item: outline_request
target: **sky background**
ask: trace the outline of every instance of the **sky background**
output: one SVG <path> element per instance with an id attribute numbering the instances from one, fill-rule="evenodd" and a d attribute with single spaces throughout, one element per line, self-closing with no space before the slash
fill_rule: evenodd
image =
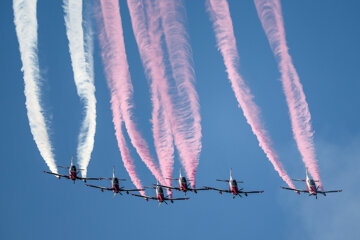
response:
<path id="1" fill-rule="evenodd" d="M 88 188 L 81 182 L 74 183 L 41 173 L 48 168 L 41 157 L 31 134 L 25 109 L 24 84 L 19 49 L 13 21 L 12 0 L 0 1 L 0 70 L 2 74 L 0 84 L 0 150 L 1 154 L 0 239 L 62 239 L 71 237 L 75 239 L 138 239 L 142 238 L 197 239 L 241 239 L 360 239 L 360 193 L 358 189 L 360 172 L 360 93 L 359 56 L 360 52 L 359 1 L 351 0 L 347 1 L 327 0 L 281 1 L 289 50 L 303 86 L 311 112 L 317 156 L 324 188 L 328 190 L 342 188 L 343 193 L 314 198 L 279 189 L 286 185 L 277 174 L 263 152 L 239 108 L 226 74 L 222 58 L 217 49 L 212 26 L 205 8 L 205 1 L 184 1 L 187 13 L 187 27 L 193 52 L 196 77 L 196 89 L 199 95 L 202 123 L 203 144 L 197 176 L 197 186 L 228 187 L 214 179 L 229 177 L 229 168 L 233 167 L 233 177 L 244 180 L 244 190 L 264 190 L 265 193 L 234 200 L 230 195 L 220 195 L 214 192 L 189 193 L 191 200 L 158 207 L 157 202 L 147 202 L 142 199 L 129 196 L 112 198 L 112 194 Z M 304 178 L 305 168 L 293 139 L 287 107 L 280 80 L 280 74 L 257 15 L 253 0 L 240 1 L 230 0 L 229 4 L 240 58 L 240 72 L 248 84 L 262 112 L 262 116 L 282 162 L 289 175 L 294 178 Z M 82 118 L 81 104 L 76 92 L 65 30 L 62 1 L 38 0 L 38 35 L 39 57 L 42 80 L 42 101 L 51 125 L 50 135 L 58 165 L 68 165 L 72 154 L 76 152 L 78 135 Z M 97 37 L 95 33 L 95 80 L 97 104 L 97 125 L 94 149 L 88 169 L 88 177 L 110 177 L 115 164 L 117 176 L 129 179 L 121 160 L 114 132 L 107 87 Z M 134 90 L 135 114 L 138 127 L 148 143 L 155 158 L 155 154 L 150 121 L 152 108 L 150 100 L 149 85 L 145 77 L 132 29 L 126 1 L 120 1 L 126 48 Z M 138 174 L 145 186 L 154 183 L 155 179 L 131 146 Z M 178 177 L 179 161 L 176 156 L 174 177 Z M 126 187 L 133 187 L 130 180 L 124 183 Z M 174 197 L 182 197 L 183 193 L 175 193 Z M 306 187 L 301 183 L 296 183 L 296 187 Z M 111 182 L 99 182 L 104 186 Z"/>

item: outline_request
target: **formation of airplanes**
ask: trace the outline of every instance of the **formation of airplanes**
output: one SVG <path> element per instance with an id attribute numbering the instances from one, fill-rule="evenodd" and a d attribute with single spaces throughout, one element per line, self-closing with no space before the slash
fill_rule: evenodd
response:
<path id="1" fill-rule="evenodd" d="M 130 189 L 120 186 L 119 181 L 127 181 L 124 179 L 120 179 L 115 176 L 115 168 L 113 168 L 113 176 L 110 178 L 101 177 L 95 178 L 85 178 L 78 176 L 80 168 L 79 170 L 73 162 L 73 156 L 69 167 L 59 166 L 57 167 L 68 169 L 68 175 L 60 174 L 47 171 L 42 172 L 53 175 L 54 175 L 60 179 L 63 178 L 72 180 L 75 185 L 75 180 L 81 180 L 85 182 L 88 180 L 111 180 L 111 186 L 107 187 L 89 184 L 85 184 L 86 186 L 99 189 L 103 192 L 105 190 L 114 192 L 114 197 L 118 194 L 122 195 L 122 191 L 133 196 L 144 198 L 146 201 L 151 200 L 157 200 L 159 204 L 163 203 L 168 204 L 167 201 L 173 202 L 177 200 L 190 200 L 186 195 L 187 192 L 192 192 L 196 193 L 199 191 L 206 191 L 211 190 L 219 192 L 220 194 L 225 193 L 231 193 L 234 200 L 236 196 L 243 197 L 242 195 L 247 196 L 249 194 L 262 193 L 265 192 L 261 190 L 251 191 L 245 191 L 241 188 L 238 187 L 238 183 L 243 183 L 243 181 L 238 181 L 232 177 L 232 169 L 230 169 L 230 176 L 228 180 L 220 179 L 216 179 L 216 181 L 228 183 L 228 189 L 223 189 L 214 187 L 192 188 L 188 182 L 187 178 L 181 174 L 181 168 L 180 171 L 179 178 L 170 178 L 169 180 L 174 180 L 178 181 L 178 187 L 162 185 L 158 183 L 153 185 L 152 187 L 146 187 L 144 188 L 155 189 L 155 196 L 148 196 L 144 194 L 145 189 Z M 342 192 L 342 190 L 336 190 L 324 191 L 321 186 L 316 185 L 317 180 L 315 180 L 309 177 L 308 170 L 306 169 L 306 179 L 291 179 L 294 181 L 306 182 L 306 189 L 301 189 L 285 187 L 280 188 L 293 191 L 299 194 L 302 193 L 307 193 L 311 196 L 313 196 L 317 199 L 318 194 L 326 195 L 328 193 Z M 185 198 L 172 198 L 172 196 L 166 196 L 164 192 L 164 188 L 170 191 L 175 190 L 184 192 Z M 142 194 L 131 193 L 129 192 L 138 192 Z"/>

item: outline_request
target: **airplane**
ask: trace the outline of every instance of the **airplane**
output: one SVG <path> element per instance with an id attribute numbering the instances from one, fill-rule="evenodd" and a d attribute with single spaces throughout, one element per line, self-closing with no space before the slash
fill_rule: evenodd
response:
<path id="1" fill-rule="evenodd" d="M 190 198 L 173 198 L 165 197 L 163 187 L 157 184 L 156 187 L 144 187 L 147 188 L 155 189 L 156 191 L 156 196 L 154 197 L 148 196 L 144 196 L 136 194 L 132 194 L 131 192 L 131 195 L 139 197 L 145 198 L 146 201 L 150 200 L 149 199 L 153 200 L 157 200 L 159 202 L 159 206 L 164 202 L 165 204 L 169 204 L 165 201 L 171 201 L 172 204 L 174 200 L 187 200 Z"/>
<path id="2" fill-rule="evenodd" d="M 255 193 L 262 193 L 265 191 L 243 191 L 242 192 L 243 188 L 238 189 L 238 183 L 243 183 L 243 181 L 236 181 L 236 180 L 232 178 L 232 169 L 230 169 L 230 178 L 231 179 L 227 180 L 216 179 L 216 181 L 227 182 L 229 183 L 229 190 L 220 189 L 211 187 L 205 187 L 206 189 L 219 191 L 220 194 L 222 194 L 222 192 L 231 193 L 233 194 L 233 198 L 234 200 L 236 196 L 242 197 L 241 193 L 242 194 L 245 194 L 243 195 L 248 196 L 248 194 Z"/>
<path id="3" fill-rule="evenodd" d="M 299 195 L 302 191 L 303 192 L 309 193 L 309 197 L 310 196 L 314 195 L 317 200 L 317 194 L 324 194 L 322 195 L 326 196 L 326 193 L 342 192 L 342 190 L 338 190 L 324 191 L 319 190 L 320 186 L 316 186 L 316 183 L 314 183 L 319 181 L 315 180 L 314 180 L 310 178 L 309 179 L 308 170 L 308 169 L 306 169 L 306 179 L 291 179 L 294 181 L 301 181 L 306 183 L 307 190 L 289 188 L 287 187 L 281 187 L 282 189 L 291 190 L 292 190 L 298 193 Z"/>
<path id="4" fill-rule="evenodd" d="M 78 178 L 78 180 L 82 180 L 85 182 L 88 180 L 101 180 L 104 178 L 87 178 L 79 177 L 78 175 L 79 171 L 77 170 L 84 170 L 82 169 L 77 169 L 73 162 L 74 156 L 72 156 L 71 163 L 70 167 L 58 166 L 58 167 L 67 169 L 69 170 L 69 174 L 68 175 L 64 175 L 56 173 L 46 171 L 42 171 L 45 173 L 50 174 L 57 176 L 60 180 L 62 176 L 63 177 L 74 181 L 73 182 L 75 185 L 75 182 Z"/>
<path id="5" fill-rule="evenodd" d="M 95 188 L 97 188 L 101 189 L 101 192 L 104 192 L 104 190 L 113 191 L 114 193 L 114 198 L 118 192 L 121 196 L 123 194 L 120 192 L 126 192 L 128 195 L 130 191 L 144 191 L 144 189 L 126 189 L 122 187 L 119 186 L 119 181 L 126 181 L 126 179 L 120 179 L 116 177 L 114 172 L 115 170 L 115 166 L 113 169 L 113 174 L 112 178 L 103 178 L 106 179 L 111 180 L 111 186 L 110 188 L 98 186 L 87 184 L 84 185 Z"/>
<path id="6" fill-rule="evenodd" d="M 187 191 L 191 191 L 192 192 L 197 193 L 197 191 L 202 190 L 208 190 L 210 189 L 203 188 L 195 189 L 191 188 L 189 184 L 188 185 L 187 180 L 185 176 L 182 176 L 181 171 L 181 167 L 180 170 L 180 174 L 179 178 L 166 178 L 172 180 L 177 180 L 178 182 L 179 187 L 169 187 L 171 186 L 158 185 L 164 188 L 170 189 L 174 189 L 175 190 L 184 192 L 185 196 L 186 196 Z"/>

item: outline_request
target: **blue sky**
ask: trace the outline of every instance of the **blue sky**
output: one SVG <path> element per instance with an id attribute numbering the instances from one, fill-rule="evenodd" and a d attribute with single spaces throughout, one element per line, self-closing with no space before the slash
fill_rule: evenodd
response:
<path id="1" fill-rule="evenodd" d="M 267 238 L 288 239 L 356 239 L 360 237 L 360 230 L 357 226 L 360 219 L 360 196 L 358 188 L 360 149 L 359 106 L 360 74 L 358 70 L 360 49 L 359 1 L 282 1 L 284 19 L 289 49 L 298 72 L 310 107 L 320 170 L 325 189 L 342 188 L 345 192 L 315 199 L 282 190 L 278 187 L 285 184 L 273 169 L 258 144 L 239 108 L 227 78 L 221 56 L 218 51 L 204 1 L 185 1 L 189 34 L 194 57 L 194 66 L 196 73 L 196 86 L 200 101 L 203 132 L 203 145 L 197 177 L 198 185 L 222 186 L 215 178 L 227 178 L 231 166 L 234 176 L 245 181 L 244 188 L 250 190 L 265 190 L 264 194 L 233 200 L 230 196 L 209 192 L 190 194 L 191 200 L 158 207 L 157 203 L 127 196 L 113 198 L 111 193 L 103 193 L 86 187 L 80 182 L 61 181 L 40 172 L 47 169 L 32 138 L 26 114 L 23 77 L 20 57 L 13 19 L 12 1 L 0 1 L 0 52 L 0 69 L 2 76 L 0 91 L 1 129 L 0 146 L 2 161 L 0 211 L 0 239 L 63 239 L 69 237 L 85 239 L 116 238 L 132 239 L 165 237 L 172 239 L 196 238 L 261 239 Z M 290 176 L 298 178 L 304 177 L 305 169 L 292 136 L 288 112 L 277 66 L 258 18 L 253 1 L 233 1 L 229 2 L 240 59 L 240 72 L 251 88 L 280 158 Z M 50 120 L 51 136 L 57 162 L 62 165 L 69 164 L 72 153 L 76 152 L 78 134 L 82 118 L 80 101 L 76 93 L 66 35 L 61 1 L 38 1 L 39 62 L 43 81 L 42 90 L 44 107 Z M 110 176 L 114 164 L 118 175 L 129 178 L 122 163 L 114 134 L 109 99 L 98 43 L 95 36 L 95 80 L 97 104 L 97 126 L 94 149 L 87 176 Z M 151 129 L 151 106 L 148 82 L 145 77 L 133 33 L 126 1 L 120 1 L 126 48 L 134 89 L 136 122 L 155 155 Z M 149 185 L 155 181 L 132 147 L 131 149 L 139 175 L 144 185 Z M 174 177 L 178 174 L 179 162 L 176 158 Z M 131 181 L 127 181 L 126 186 L 132 187 Z"/>

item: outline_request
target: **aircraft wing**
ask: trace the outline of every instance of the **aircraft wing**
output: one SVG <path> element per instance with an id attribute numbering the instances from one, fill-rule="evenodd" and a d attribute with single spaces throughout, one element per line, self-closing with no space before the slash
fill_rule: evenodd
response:
<path id="1" fill-rule="evenodd" d="M 215 190 L 220 192 L 224 192 L 231 193 L 231 191 L 229 190 L 220 189 L 211 187 L 204 187 L 205 189 L 210 190 Z"/>
<path id="2" fill-rule="evenodd" d="M 194 191 L 209 190 L 212 190 L 207 187 L 203 187 L 205 188 L 194 188 L 196 189 L 192 188 L 189 188 L 189 190 Z"/>
<path id="3" fill-rule="evenodd" d="M 156 186 L 160 186 L 164 188 L 177 190 L 179 191 L 181 190 L 177 187 L 164 186 L 164 185 L 157 184 Z M 155 185 L 155 184 L 154 183 L 154 185 Z"/>
<path id="4" fill-rule="evenodd" d="M 303 192 L 310 192 L 307 190 L 297 189 L 285 187 L 281 187 L 282 189 L 291 190 L 298 192 L 298 193 Z"/>
<path id="5" fill-rule="evenodd" d="M 84 185 L 95 188 L 98 188 L 102 190 L 107 190 L 111 191 L 114 189 L 105 187 L 98 186 L 87 184 Z"/>
<path id="6" fill-rule="evenodd" d="M 143 191 L 146 189 L 126 189 L 120 188 L 121 191 L 127 191 L 125 192 L 136 191 Z"/>
<path id="7" fill-rule="evenodd" d="M 77 179 L 82 180 L 103 180 L 106 178 L 89 178 L 77 177 Z"/>
<path id="8" fill-rule="evenodd" d="M 154 200 L 158 200 L 158 198 L 154 197 L 147 196 L 143 196 L 138 194 L 132 194 L 132 193 L 130 194 L 137 197 L 141 197 L 146 199 L 147 201 L 149 199 Z"/>
<path id="9" fill-rule="evenodd" d="M 101 180 L 113 180 L 113 178 L 101 178 Z M 118 178 L 118 181 L 126 181 L 126 179 L 122 179 Z"/>
<path id="10" fill-rule="evenodd" d="M 64 175 L 50 172 L 46 171 L 42 171 L 45 173 L 54 175 L 58 177 L 62 177 L 70 179 L 69 178 L 69 176 L 68 175 Z"/>
<path id="11" fill-rule="evenodd" d="M 316 191 L 319 193 L 323 193 L 321 194 L 325 193 L 329 193 L 342 192 L 342 190 L 331 190 L 329 191 Z"/>
<path id="12" fill-rule="evenodd" d="M 262 193 L 265 191 L 240 191 L 240 193 L 247 193 L 245 194 L 254 193 Z"/>
<path id="13" fill-rule="evenodd" d="M 174 201 L 175 200 L 187 200 L 190 198 L 165 198 L 164 200 Z"/>

